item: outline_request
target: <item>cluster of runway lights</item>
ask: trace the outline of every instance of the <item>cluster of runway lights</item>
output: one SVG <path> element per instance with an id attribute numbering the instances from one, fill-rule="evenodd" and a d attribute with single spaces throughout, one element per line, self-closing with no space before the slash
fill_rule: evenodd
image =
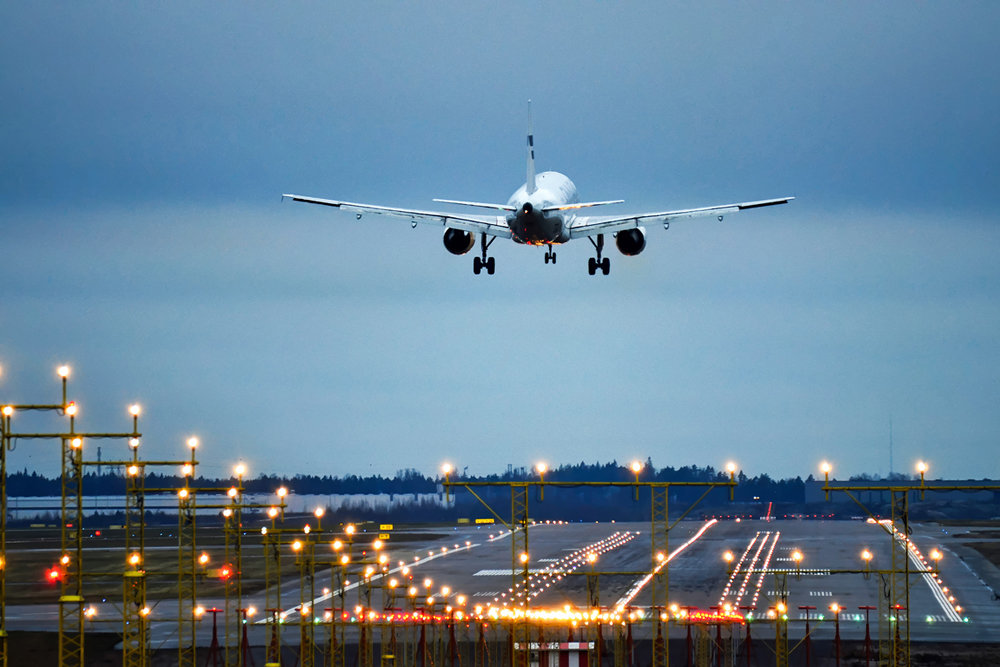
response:
<path id="1" fill-rule="evenodd" d="M 548 565 L 540 571 L 529 573 L 527 587 L 523 582 L 494 598 L 494 602 L 506 607 L 520 598 L 529 600 L 535 598 L 547 589 L 584 565 L 589 565 L 592 569 L 600 555 L 619 548 L 638 536 L 639 532 L 625 531 L 624 533 L 619 531 L 604 539 L 572 552 L 568 555 Z M 522 564 L 526 564 L 529 557 L 527 553 L 521 553 L 518 558 Z"/>
<path id="2" fill-rule="evenodd" d="M 732 568 L 732 572 L 718 603 L 721 608 L 730 604 L 726 600 L 733 588 L 737 577 L 744 571 L 745 576 L 736 592 L 734 608 L 738 608 L 753 578 L 755 571 L 760 573 L 755 586 L 751 601 L 747 607 L 755 609 L 776 545 L 780 537 L 780 532 L 775 532 L 771 540 L 771 531 L 763 532 L 759 530 L 746 548 L 738 561 L 733 568 L 735 557 L 731 551 L 726 551 L 723 557 L 728 566 Z M 760 569 L 756 566 L 770 538 L 771 546 L 763 558 Z M 791 556 L 796 565 L 801 561 L 801 552 L 794 550 Z M 747 559 L 756 544 L 757 548 L 747 564 Z"/>
<path id="3" fill-rule="evenodd" d="M 968 617 L 959 616 L 964 609 L 958 604 L 954 595 L 944 584 L 937 566 L 943 555 L 939 549 L 935 548 L 928 553 L 934 564 L 933 568 L 909 537 L 902 532 L 895 528 L 891 520 L 883 519 L 876 522 L 892 533 L 893 537 L 904 544 L 908 552 L 908 557 L 913 556 L 922 564 L 925 570 L 924 575 L 930 577 L 933 583 L 932 588 L 936 588 L 940 593 L 940 600 L 946 601 L 952 608 L 957 616 L 963 622 L 968 622 Z M 920 475 L 920 488 L 924 488 L 926 474 L 930 468 L 925 461 L 921 460 L 915 464 L 915 469 Z M 823 461 L 820 465 L 820 469 L 824 476 L 826 484 L 829 485 L 832 466 L 828 461 Z M 875 555 L 867 548 L 862 551 L 861 556 L 865 563 L 866 571 L 870 566 L 870 562 Z M 929 615 L 926 622 L 933 622 L 933 618 Z M 869 518 L 868 523 L 876 523 L 875 519 Z"/>
<path id="4" fill-rule="evenodd" d="M 575 552 L 537 573 L 529 575 L 529 580 L 539 576 L 538 582 L 530 582 L 528 591 L 515 591 L 513 587 L 493 600 L 498 603 L 509 594 L 511 603 L 515 598 L 535 597 L 567 574 L 576 570 L 585 562 L 593 566 L 599 554 L 621 546 L 635 537 L 637 533 L 619 533 Z M 627 617 L 631 620 L 642 618 L 644 614 L 640 610 L 604 612 L 594 609 L 587 611 L 574 611 L 570 604 L 556 610 L 510 608 L 505 600 L 502 607 L 475 605 L 476 618 L 550 620 L 580 622 L 595 620 L 615 622 Z M 744 561 L 760 534 L 758 534 L 744 552 L 724 590 L 718 612 L 697 612 L 674 604 L 669 607 L 674 618 L 693 620 L 697 615 L 715 618 L 743 618 L 735 610 L 739 607 L 723 600 L 728 595 Z M 355 608 L 350 620 L 378 619 L 393 620 L 443 620 L 432 612 L 436 603 L 434 595 L 427 595 L 426 602 L 432 613 L 422 612 L 380 614 L 373 610 L 366 611 L 360 606 Z M 924 557 L 909 538 L 898 531 L 889 522 L 883 521 L 930 572 L 931 568 Z M 388 567 L 388 555 L 383 553 L 378 558 L 380 574 L 374 566 L 368 566 L 362 575 L 365 581 L 385 573 Z M 63 554 L 58 565 L 47 571 L 47 579 L 54 581 L 63 577 L 70 562 L 69 555 Z M 746 577 L 737 594 L 737 603 L 743 596 L 765 541 L 765 537 L 750 563 Z M 958 614 L 962 609 L 937 572 L 933 578 Z M 444 602 L 442 608 L 450 619 L 460 620 L 466 616 L 464 611 Z M 767 616 L 787 618 L 784 604 L 779 602 L 775 607 L 769 608 Z M 139 554 L 133 553 L 128 556 L 127 563 L 136 570 L 141 566 Z M 750 608 L 755 610 L 763 579 L 763 575 L 757 582 Z M 644 466 L 640 461 L 633 461 L 629 466 L 637 480 Z M 247 472 L 245 464 L 241 463 L 234 466 L 234 475 L 241 480 Z M 867 547 L 860 553 L 868 569 L 874 556 Z M 78 413 L 76 402 L 70 402 L 65 409 L 66 416 L 75 417 Z M 820 467 L 828 484 L 832 466 L 825 460 Z M 922 461 L 916 465 L 923 485 L 928 466 Z M 777 534 L 761 568 L 766 571 L 777 540 Z M 220 578 L 228 578 L 233 573 L 227 564 L 218 569 Z M 798 570 L 803 557 L 798 549 L 790 554 Z M 193 465 L 184 463 L 180 472 L 186 478 L 193 474 Z M 140 415 L 141 408 L 137 403 L 129 406 L 129 413 L 134 419 Z M 535 466 L 536 471 L 543 480 L 548 467 L 544 462 Z M 0 407 L 0 413 L 10 418 L 15 411 L 11 405 Z M 197 561 L 204 569 L 209 563 L 209 555 L 203 552 Z M 65 380 L 70 373 L 69 366 L 60 366 L 57 372 Z M 94 617 L 98 611 L 91 605 L 83 611 L 88 619 Z M 406 590 L 409 598 L 415 600 L 419 590 L 413 585 Z M 344 547 L 340 539 L 331 542 L 332 549 L 337 553 Z M 139 475 L 140 467 L 132 464 L 126 471 L 131 476 Z M 275 519 L 279 512 L 278 507 L 270 507 L 267 514 L 270 519 Z M 934 548 L 929 555 L 935 563 L 941 558 L 941 552 Z M 74 438 L 69 445 L 76 449 L 83 447 L 82 439 Z M 302 549 L 302 541 L 292 541 L 291 549 L 296 553 Z M 345 553 L 340 556 L 340 563 L 345 566 L 350 563 L 350 555 Z M 198 446 L 198 439 L 191 437 L 187 443 L 192 451 Z M 449 463 L 441 467 L 447 478 L 454 469 Z M 232 486 L 226 493 L 233 500 L 238 494 L 238 489 Z M 129 445 L 134 451 L 140 444 L 138 438 L 130 438 Z M 455 595 L 455 601 L 460 606 L 465 606 L 465 595 Z M 189 491 L 183 488 L 178 490 L 179 499 L 186 500 Z M 280 487 L 276 493 L 281 501 L 287 494 L 287 489 Z M 450 590 L 446 585 L 441 588 L 442 599 L 447 600 Z M 299 610 L 302 615 L 312 614 L 310 605 L 305 605 Z M 835 603 L 830 605 L 830 610 L 839 615 L 843 609 Z M 725 468 L 733 476 L 737 468 L 731 461 Z M 728 550 L 723 557 L 730 565 L 735 557 Z M 404 576 L 409 575 L 409 568 L 400 561 L 400 570 Z M 252 616 L 257 611 L 251 606 L 242 611 L 247 616 Z M 199 605 L 193 612 L 200 617 L 207 611 Z M 315 515 L 318 521 L 323 517 L 323 508 L 316 508 Z M 355 527 L 349 524 L 344 531 L 349 535 L 354 535 Z M 145 617 L 152 612 L 147 605 L 139 613 Z M 372 547 L 378 551 L 382 548 L 381 540 L 376 540 Z M 519 557 L 522 563 L 527 563 L 529 556 L 523 552 Z M 232 509 L 226 508 L 222 513 L 227 518 L 232 515 Z M 394 589 L 399 583 L 393 578 L 388 585 Z M 307 523 L 302 530 L 307 536 L 311 529 Z M 427 579 L 424 584 L 427 589 L 432 583 Z M 267 527 L 262 527 L 261 533 L 267 535 Z M 447 553 L 447 547 L 441 547 L 441 554 Z M 428 557 L 436 556 L 435 551 L 429 551 Z M 490 536 L 490 540 L 498 539 L 502 535 Z M 285 618 L 289 612 L 282 612 L 281 619 Z M 328 621 L 333 612 L 326 612 Z M 0 568 L 6 566 L 0 559 Z M 466 549 L 472 545 L 466 541 Z M 456 543 L 455 550 L 462 548 Z"/>

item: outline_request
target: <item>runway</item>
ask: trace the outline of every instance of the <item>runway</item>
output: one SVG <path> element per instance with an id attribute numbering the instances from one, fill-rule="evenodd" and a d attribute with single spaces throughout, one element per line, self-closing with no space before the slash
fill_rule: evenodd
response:
<path id="1" fill-rule="evenodd" d="M 762 636 L 774 631 L 768 614 L 785 598 L 790 637 L 804 636 L 807 614 L 813 637 L 832 639 L 835 623 L 830 604 L 840 605 L 840 634 L 845 639 L 863 639 L 865 632 L 865 606 L 870 606 L 870 633 L 876 637 L 879 623 L 896 623 L 889 615 L 878 616 L 878 592 L 887 580 L 876 572 L 890 568 L 890 536 L 882 526 L 867 521 L 797 520 L 726 520 L 683 520 L 670 531 L 668 573 L 670 603 L 678 609 L 717 610 L 727 606 L 761 628 Z M 526 594 L 532 610 L 587 612 L 589 605 L 588 580 L 599 582 L 594 600 L 605 612 L 637 610 L 647 615 L 650 601 L 648 576 L 654 564 L 649 523 L 557 523 L 532 524 L 528 535 L 530 584 L 526 590 L 519 586 L 520 570 L 513 576 L 511 534 L 499 526 L 462 526 L 393 531 L 384 546 L 390 560 L 386 573 L 371 576 L 373 587 L 397 580 L 391 605 L 375 590 L 372 606 L 403 614 L 425 609 L 461 611 L 463 617 L 520 606 Z M 911 537 L 910 633 L 913 641 L 979 642 L 1000 634 L 1000 605 L 978 571 L 956 555 L 961 540 L 934 524 L 915 524 Z M 355 575 L 341 597 L 335 589 L 337 581 L 328 567 L 317 570 L 311 611 L 353 614 L 355 606 L 364 603 L 363 586 Z M 10 630 L 56 630 L 56 604 L 7 606 L 7 622 Z M 151 601 L 151 645 L 162 648 L 176 641 L 175 600 Z M 298 623 L 299 590 L 296 581 L 284 581 L 282 601 L 286 623 Z M 942 551 L 939 576 L 925 571 L 922 560 L 933 548 Z M 87 600 L 95 605 L 98 618 L 109 620 L 117 615 L 114 604 Z M 246 593 L 243 604 L 263 610 L 266 605 L 263 590 Z M 251 642 L 264 642 L 264 627 L 257 623 L 250 629 Z M 199 644 L 207 643 L 210 627 L 207 618 L 200 623 Z M 867 549 L 873 554 L 866 577 L 861 552 Z M 377 537 L 372 533 L 357 535 L 356 548 Z M 221 598 L 198 600 L 206 607 L 223 605 Z M 671 622 L 671 635 L 682 636 L 683 624 Z M 797 564 L 791 557 L 796 550 L 803 555 Z M 733 554 L 732 563 L 725 560 L 726 551 Z M 902 609 L 892 617 L 904 618 Z"/>

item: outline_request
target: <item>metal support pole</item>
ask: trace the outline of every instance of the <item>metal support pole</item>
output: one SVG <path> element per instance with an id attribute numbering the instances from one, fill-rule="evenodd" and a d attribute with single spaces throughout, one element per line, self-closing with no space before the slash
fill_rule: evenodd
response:
<path id="1" fill-rule="evenodd" d="M 146 577 L 144 557 L 144 508 L 145 466 L 137 460 L 137 450 L 133 449 L 133 461 L 126 471 L 125 539 L 126 559 L 129 568 L 123 574 L 123 667 L 145 667 L 148 663 L 148 646 L 147 617 L 149 610 L 146 604 Z"/>
<path id="2" fill-rule="evenodd" d="M 195 667 L 196 656 L 197 600 L 197 583 L 196 524 L 195 497 L 188 485 L 188 478 L 185 477 L 185 487 L 179 492 L 178 523 L 178 667 Z"/>
<path id="3" fill-rule="evenodd" d="M 665 647 L 669 647 L 669 626 L 661 629 L 661 611 L 669 609 L 669 567 L 667 561 L 669 554 L 669 521 L 668 506 L 669 486 L 651 486 L 651 570 L 653 574 L 650 584 L 651 590 L 651 606 L 656 630 L 655 634 L 663 633 L 666 637 Z M 669 650 L 654 641 L 652 667 L 669 667 Z"/>
<path id="4" fill-rule="evenodd" d="M 69 437 L 62 438 L 62 466 L 61 533 L 62 557 L 64 566 L 59 603 L 59 667 L 75 667 L 84 665 L 84 624 L 81 570 L 82 544 L 81 522 L 82 518 L 82 471 L 81 460 L 82 440 L 74 435 L 75 418 L 71 415 Z"/>
<path id="5" fill-rule="evenodd" d="M 0 412 L 0 667 L 8 667 L 8 637 L 6 629 L 6 578 L 7 556 L 6 550 L 7 520 L 7 495 L 6 484 L 7 480 L 6 463 L 6 455 L 9 445 L 10 420 L 14 409 L 4 406 Z"/>
<path id="6" fill-rule="evenodd" d="M 511 512 L 512 586 L 516 596 L 520 596 L 521 600 L 518 606 L 523 614 L 522 618 L 513 620 L 513 642 L 521 646 L 523 650 L 514 650 L 511 664 L 517 667 L 527 667 L 530 653 L 526 647 L 530 641 L 528 617 L 530 580 L 529 569 L 530 558 L 528 532 L 529 514 L 528 484 L 524 483 L 515 483 L 510 485 L 511 497 Z"/>
<path id="7" fill-rule="evenodd" d="M 242 527 L 243 485 L 240 477 L 235 485 L 228 492 L 231 502 L 223 511 L 225 540 L 225 556 L 227 565 L 232 569 L 225 583 L 225 610 L 224 617 L 225 639 L 225 667 L 243 667 L 242 652 L 239 645 L 241 640 L 240 623 L 240 611 L 243 607 L 242 594 Z"/>

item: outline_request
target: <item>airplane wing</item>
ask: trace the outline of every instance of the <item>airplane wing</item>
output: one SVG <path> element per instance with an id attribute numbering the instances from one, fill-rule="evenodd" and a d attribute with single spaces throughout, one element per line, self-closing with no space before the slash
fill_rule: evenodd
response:
<path id="1" fill-rule="evenodd" d="M 676 219 L 710 216 L 718 217 L 748 209 L 784 204 L 794 199 L 794 197 L 781 198 L 681 210 L 618 216 L 582 216 L 575 219 L 570 230 L 570 238 L 581 238 L 606 233 L 611 233 L 626 229 L 636 228 L 641 225 L 659 222 L 667 223 Z"/>
<path id="2" fill-rule="evenodd" d="M 511 238 L 511 231 L 504 216 L 470 215 L 458 215 L 450 213 L 407 209 L 332 200 L 283 193 L 282 197 L 296 201 L 333 207 L 348 211 L 354 212 L 359 219 L 366 214 L 381 215 L 406 219 L 410 220 L 412 224 L 423 223 L 444 226 L 469 232 L 480 233 L 503 238 Z"/>

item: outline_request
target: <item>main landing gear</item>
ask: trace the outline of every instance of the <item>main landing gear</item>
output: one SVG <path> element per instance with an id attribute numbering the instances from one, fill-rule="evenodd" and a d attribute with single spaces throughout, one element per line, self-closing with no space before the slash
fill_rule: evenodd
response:
<path id="1" fill-rule="evenodd" d="M 474 257 L 473 266 L 474 274 L 479 275 L 484 267 L 489 275 L 493 275 L 495 271 L 495 262 L 493 257 L 487 257 L 487 252 L 488 248 L 497 237 L 490 237 L 488 242 L 486 234 L 480 234 L 481 257 Z"/>
<path id="2" fill-rule="evenodd" d="M 556 252 L 552 250 L 552 245 L 548 243 L 548 250 L 545 254 L 544 261 L 547 265 L 551 259 L 552 264 L 556 264 Z"/>
<path id="3" fill-rule="evenodd" d="M 602 259 L 602 254 L 604 243 L 604 234 L 598 234 L 595 241 L 594 237 L 588 237 L 595 249 L 597 254 L 596 258 L 589 258 L 588 263 L 588 269 L 589 275 L 595 275 L 599 268 L 605 277 L 610 271 L 610 259 L 606 257 Z"/>

